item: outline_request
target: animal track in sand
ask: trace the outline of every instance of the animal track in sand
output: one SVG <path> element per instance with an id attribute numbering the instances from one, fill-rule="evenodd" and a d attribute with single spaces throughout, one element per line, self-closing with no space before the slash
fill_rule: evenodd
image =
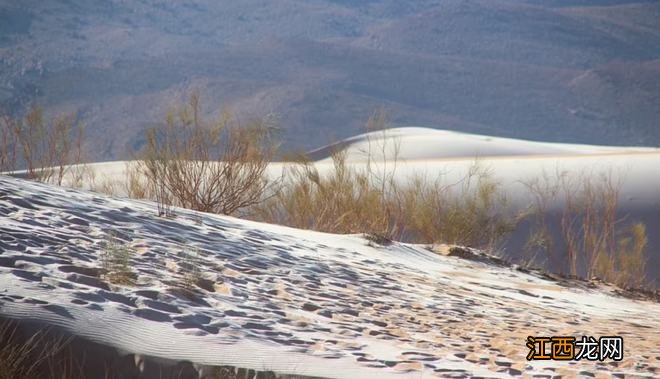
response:
<path id="1" fill-rule="evenodd" d="M 39 308 L 51 315 L 74 321 L 77 310 L 91 310 L 100 318 L 108 309 L 187 333 L 199 339 L 199 346 L 231 346 L 244 339 L 263 341 L 269 348 L 299 352 L 328 360 L 328 365 L 350 362 L 357 367 L 370 367 L 394 374 L 427 373 L 433 376 L 507 375 L 600 375 L 618 373 L 653 376 L 659 375 L 660 343 L 659 305 L 654 302 L 633 301 L 570 281 L 557 281 L 486 262 L 434 255 L 421 247 L 395 243 L 383 248 L 368 247 L 360 237 L 317 234 L 269 226 L 257 230 L 253 223 L 179 210 L 174 220 L 158 218 L 147 204 L 99 197 L 84 192 L 70 191 L 0 177 L 0 187 L 10 195 L 0 199 L 0 289 L 0 315 L 5 303 Z M 562 335 L 623 335 L 626 339 L 626 358 L 616 365 L 582 361 L 571 364 L 563 362 L 526 362 L 525 338 L 529 335 L 556 333 Z M 131 267 L 143 281 L 135 285 L 115 285 L 105 282 L 98 260 L 104 237 L 108 231 L 142 252 L 131 259 Z M 181 252 L 194 250 L 203 279 L 191 289 L 180 284 Z"/>

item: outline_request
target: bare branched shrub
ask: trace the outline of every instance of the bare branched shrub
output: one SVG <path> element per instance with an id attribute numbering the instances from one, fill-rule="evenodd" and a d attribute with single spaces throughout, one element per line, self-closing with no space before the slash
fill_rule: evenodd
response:
<path id="1" fill-rule="evenodd" d="M 273 198 L 256 208 L 256 218 L 263 221 L 279 223 L 295 227 L 337 233 L 366 233 L 380 239 L 401 239 L 421 243 L 451 243 L 492 249 L 498 247 L 505 237 L 515 228 L 517 217 L 506 212 L 506 200 L 498 184 L 484 171 L 475 167 L 460 182 L 443 186 L 438 178 L 432 181 L 418 175 L 408 184 L 398 185 L 393 178 L 382 180 L 382 175 L 374 173 L 373 166 L 354 167 L 346 162 L 345 153 L 338 152 L 333 155 L 333 166 L 329 173 L 322 174 L 310 163 L 294 166 L 284 182 L 282 190 Z"/>
<path id="2" fill-rule="evenodd" d="M 586 277 L 594 276 L 595 263 L 601 254 L 607 254 L 615 248 L 616 214 L 618 203 L 620 185 L 613 182 L 611 175 L 603 176 L 599 180 L 594 182 L 590 177 L 581 175 L 579 181 L 568 176 L 562 176 L 561 183 L 565 206 L 562 216 L 561 230 L 565 241 L 570 272 L 573 276 L 578 274 L 578 257 L 582 258 Z"/>
<path id="3" fill-rule="evenodd" d="M 84 127 L 75 121 L 72 115 L 54 117 L 50 122 L 46 122 L 40 107 L 32 106 L 24 117 L 11 117 L 7 115 L 1 115 L 0 121 L 0 172 L 13 172 L 24 168 L 27 178 L 61 185 L 70 165 L 81 164 L 83 156 Z"/>
<path id="4" fill-rule="evenodd" d="M 97 184 L 92 188 L 93 191 L 101 193 L 110 196 L 118 196 L 119 194 L 120 183 L 118 181 L 106 178 L 104 178 Z"/>
<path id="5" fill-rule="evenodd" d="M 557 239 L 554 232 L 550 213 L 554 211 L 553 206 L 560 196 L 562 178 L 569 174 L 565 172 L 560 172 L 558 166 L 553 177 L 544 170 L 540 176 L 529 180 L 520 182 L 526 189 L 532 198 L 532 203 L 523 216 L 532 226 L 529 231 L 529 235 L 524 248 L 525 260 L 526 264 L 532 266 L 538 264 L 540 260 L 545 264 L 565 260 L 561 256 L 561 247 L 557 245 Z"/>
<path id="6" fill-rule="evenodd" d="M 134 199 L 156 199 L 153 190 L 146 179 L 147 173 L 143 171 L 144 167 L 138 162 L 130 161 L 125 163 L 125 167 L 124 174 L 125 172 L 124 190 L 127 197 Z"/>
<path id="7" fill-rule="evenodd" d="M 448 243 L 496 250 L 508 234 L 514 230 L 518 220 L 516 215 L 507 211 L 507 200 L 497 182 L 493 180 L 490 174 L 475 162 L 463 179 L 456 183 L 444 185 L 438 179 L 431 181 L 423 177 L 418 176 L 402 191 L 405 205 L 403 208 L 406 213 L 406 224 L 414 241 L 428 243 Z"/>
<path id="8" fill-rule="evenodd" d="M 0 172 L 4 172 L 11 173 L 19 168 L 19 152 L 18 150 L 19 144 L 16 133 L 14 131 L 16 126 L 17 120 L 5 115 L 0 118 Z"/>
<path id="9" fill-rule="evenodd" d="M 276 145 L 273 140 L 273 127 L 265 120 L 255 120 L 243 126 L 226 112 L 217 120 L 211 123 L 202 120 L 199 95 L 193 92 L 187 104 L 170 112 L 166 121 L 166 127 L 162 129 L 152 128 L 148 130 L 146 143 L 142 163 L 150 185 L 159 203 L 175 205 L 200 211 L 223 214 L 233 214 L 242 208 L 253 205 L 263 200 L 264 195 L 272 184 L 268 180 L 265 175 L 267 167 L 276 150 Z"/>
<path id="10" fill-rule="evenodd" d="M 525 184 L 535 199 L 535 206 L 530 215 L 533 225 L 526 248 L 535 255 L 545 256 L 550 260 L 564 262 L 567 271 L 570 275 L 588 278 L 596 277 L 626 287 L 644 285 L 645 250 L 647 244 L 646 229 L 643 223 L 623 224 L 624 215 L 620 215 L 619 206 L 620 181 L 614 181 L 612 173 L 596 175 L 584 172 L 574 175 L 557 171 L 553 180 L 545 173 L 542 180 L 536 179 Z M 563 207 L 554 211 L 550 209 L 553 203 L 562 203 Z"/>
<path id="11" fill-rule="evenodd" d="M 78 164 L 72 165 L 67 167 L 66 179 L 62 184 L 73 188 L 86 188 L 95 181 L 95 173 L 91 166 L 84 164 Z"/>
<path id="12" fill-rule="evenodd" d="M 394 239 L 428 243 L 447 242 L 485 248 L 495 248 L 512 229 L 518 220 L 505 212 L 506 200 L 499 186 L 486 171 L 475 164 L 463 180 L 451 185 L 442 185 L 440 179 L 431 180 L 418 176 L 405 185 L 397 183 L 396 174 L 400 144 L 387 136 L 387 123 L 382 113 L 377 113 L 368 121 L 368 131 L 382 130 L 382 134 L 375 133 L 375 139 L 368 138 L 367 151 L 363 151 L 365 159 L 360 159 L 356 162 L 347 162 L 346 151 L 337 151 L 332 154 L 332 167 L 326 172 L 321 173 L 315 164 L 305 160 L 292 164 L 285 176 L 282 189 L 271 199 L 253 210 L 253 216 L 258 220 L 301 228 L 337 233 L 367 233 L 371 240 L 385 241 Z"/>
<path id="13" fill-rule="evenodd" d="M 252 217 L 262 221 L 284 224 L 295 227 L 337 233 L 366 233 L 376 240 L 398 239 L 401 235 L 401 213 L 398 197 L 398 189 L 394 180 L 397 160 L 397 153 L 392 159 L 385 156 L 389 147 L 385 133 L 389 127 L 383 113 L 377 113 L 368 120 L 367 131 L 382 131 L 382 138 L 368 139 L 368 150 L 363 152 L 366 159 L 357 166 L 347 162 L 347 155 L 345 150 L 334 151 L 331 156 L 332 166 L 328 172 L 319 172 L 318 168 L 304 156 L 300 156 L 287 167 L 280 190 L 266 202 L 250 209 Z"/>
<path id="14" fill-rule="evenodd" d="M 646 253 L 646 249 L 648 241 L 645 224 L 638 222 L 620 232 L 617 241 L 617 251 L 614 256 L 610 255 L 609 256 L 601 255 L 595 263 L 595 272 L 605 278 L 623 287 L 642 288 L 647 284 L 647 280 L 645 271 L 647 260 Z"/>

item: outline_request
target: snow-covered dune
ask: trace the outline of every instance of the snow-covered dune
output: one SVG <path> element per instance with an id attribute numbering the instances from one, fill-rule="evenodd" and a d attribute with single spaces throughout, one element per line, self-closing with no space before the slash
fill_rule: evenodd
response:
<path id="1" fill-rule="evenodd" d="M 337 149 L 345 149 L 348 164 L 359 169 L 364 167 L 368 155 L 372 160 L 372 169 L 387 173 L 400 183 L 408 183 L 414 176 L 423 175 L 432 180 L 439 179 L 444 184 L 456 183 L 463 179 L 476 162 L 500 185 L 513 209 L 524 210 L 533 204 L 533 196 L 525 185 L 539 179 L 551 186 L 559 184 L 561 178 L 570 178 L 575 184 L 588 178 L 597 183 L 601 176 L 607 176 L 616 184 L 620 184 L 619 201 L 619 214 L 627 220 L 645 222 L 649 236 L 647 274 L 651 286 L 660 286 L 660 179 L 660 148 L 644 147 L 615 147 L 537 142 L 471 134 L 417 127 L 403 127 L 359 135 L 310 152 L 314 164 L 321 174 L 331 172 L 333 165 L 330 154 Z M 127 161 L 93 163 L 85 168 L 94 174 L 83 182 L 83 188 L 110 189 L 118 196 L 126 195 L 125 176 Z M 505 249 L 509 254 L 518 255 L 527 241 L 530 231 L 521 229 L 508 240 Z M 280 178 L 290 164 L 281 162 L 272 162 L 267 173 L 274 178 Z M 550 209 L 562 209 L 565 205 L 565 197 L 560 195 L 548 201 Z"/>
<path id="2" fill-rule="evenodd" d="M 357 162 L 367 160 L 371 155 L 371 159 L 430 160 L 461 158 L 473 159 L 477 157 L 484 158 L 502 156 L 551 156 L 549 157 L 601 154 L 627 154 L 655 152 L 660 154 L 660 149 L 639 147 L 618 147 L 540 142 L 473 134 L 419 127 L 403 127 L 379 131 L 375 131 L 355 136 L 309 152 L 311 160 L 320 161 L 327 159 L 333 151 L 342 150 L 346 152 L 348 161 Z"/>
<path id="3" fill-rule="evenodd" d="M 176 209 L 174 218 L 159 218 L 153 203 L 119 199 L 0 176 L 0 317 L 45 321 L 88 339 L 132 353 L 210 365 L 230 365 L 286 373 L 336 378 L 423 378 L 455 375 L 501 377 L 524 374 L 577 376 L 586 373 L 658 376 L 660 355 L 660 306 L 656 300 L 632 300 L 612 288 L 525 272 L 477 255 L 470 259 L 459 258 L 442 249 L 435 253 L 422 246 L 396 243 L 386 246 L 375 245 L 361 236 L 331 235 Z M 622 362 L 594 362 L 526 361 L 528 336 L 623 336 L 625 349 Z M 137 278 L 133 284 L 117 285 L 107 282 L 100 267 L 103 247 L 111 234 L 135 252 L 129 266 Z M 193 291 L 183 291 L 186 276 L 184 252 L 192 256 L 203 278 Z"/>
<path id="4" fill-rule="evenodd" d="M 448 182 L 453 182 L 465 176 L 469 169 L 476 161 L 504 185 L 508 191 L 517 191 L 521 182 L 541 177 L 544 173 L 551 176 L 561 171 L 578 175 L 611 173 L 623 183 L 622 199 L 631 199 L 645 209 L 649 200 L 660 207 L 660 177 L 660 148 L 646 147 L 619 147 L 539 142 L 472 134 L 418 127 L 402 127 L 362 134 L 307 153 L 322 174 L 332 169 L 331 155 L 333 151 L 344 150 L 349 164 L 360 168 L 370 156 L 374 164 L 372 168 L 394 172 L 395 179 L 403 183 L 415 175 L 422 174 L 432 179 L 442 177 Z M 113 184 L 117 195 L 125 194 L 126 169 L 129 161 L 114 161 L 88 164 L 84 167 L 90 175 L 84 175 L 83 188 L 98 188 L 106 184 Z M 278 179 L 289 164 L 282 162 L 272 162 L 268 171 L 270 176 Z M 65 184 L 71 184 L 70 175 L 65 178 Z"/>
<path id="5" fill-rule="evenodd" d="M 431 129 L 409 127 L 373 132 L 357 136 L 317 150 L 310 154 L 316 159 L 315 165 L 321 173 L 332 170 L 333 164 L 329 156 L 335 149 L 343 149 L 346 153 L 347 162 L 355 168 L 363 167 L 367 159 L 371 159 L 371 168 L 390 175 L 400 183 L 407 183 L 415 176 L 422 175 L 432 180 L 439 179 L 444 185 L 460 182 L 476 164 L 496 182 L 500 184 L 511 208 L 521 210 L 534 205 L 534 195 L 529 191 L 528 184 L 537 182 L 548 187 L 566 185 L 576 192 L 588 181 L 593 185 L 603 184 L 603 177 L 619 189 L 619 215 L 622 219 L 644 222 L 648 234 L 647 257 L 647 278 L 651 286 L 660 287 L 660 186 L 660 148 L 644 147 L 617 147 L 537 142 L 478 135 Z M 503 247 L 510 255 L 519 256 L 531 232 L 522 226 L 508 239 Z M 554 212 L 549 219 L 559 218 L 560 210 L 566 207 L 565 192 L 560 192 L 558 196 L 547 198 L 548 210 Z M 273 167 L 274 172 L 279 172 L 280 167 Z"/>

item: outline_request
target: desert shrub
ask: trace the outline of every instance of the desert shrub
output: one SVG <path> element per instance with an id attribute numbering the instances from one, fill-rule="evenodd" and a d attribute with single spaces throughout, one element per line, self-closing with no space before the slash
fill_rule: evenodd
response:
<path id="1" fill-rule="evenodd" d="M 265 202 L 250 209 L 250 216 L 259 220 L 301 228 L 336 233 L 366 233 L 376 240 L 399 239 L 402 231 L 400 203 L 398 201 L 398 188 L 394 180 L 397 158 L 386 159 L 387 147 L 385 138 L 373 140 L 369 138 L 364 162 L 358 165 L 347 163 L 346 150 L 338 150 L 331 153 L 332 167 L 326 172 L 319 172 L 317 166 L 303 155 L 297 155 L 295 162 L 290 162 L 284 173 L 280 188 Z M 386 119 L 382 112 L 376 112 L 367 122 L 366 131 L 387 131 L 388 127 Z"/>
<path id="2" fill-rule="evenodd" d="M 566 175 L 561 177 L 561 183 L 565 206 L 561 220 L 561 230 L 565 245 L 571 275 L 578 275 L 578 258 L 582 259 L 586 278 L 595 275 L 596 262 L 601 255 L 610 255 L 616 247 L 616 228 L 619 191 L 620 186 L 612 181 L 612 176 L 602 176 L 599 180 L 593 181 L 589 175 L 572 177 Z"/>
<path id="3" fill-rule="evenodd" d="M 24 169 L 27 178 L 61 185 L 63 180 L 71 165 L 81 164 L 83 157 L 84 127 L 79 123 L 77 123 L 72 115 L 56 116 L 48 122 L 44 119 L 42 110 L 36 106 L 32 106 L 26 113 L 24 117 L 13 117 L 6 115 L 0 116 L 0 172 L 13 172 L 17 170 Z"/>
<path id="4" fill-rule="evenodd" d="M 414 242 L 433 243 L 448 243 L 494 250 L 500 246 L 506 236 L 515 229 L 518 221 L 517 213 L 507 210 L 507 200 L 498 184 L 476 161 L 463 179 L 454 184 L 442 184 L 438 178 L 432 181 L 418 175 L 402 192 L 403 196 L 406 225 Z"/>
<path id="5" fill-rule="evenodd" d="M 121 183 L 119 181 L 106 178 L 99 179 L 93 178 L 89 183 L 89 187 L 91 191 L 97 192 L 109 196 L 119 196 L 120 194 Z"/>
<path id="6" fill-rule="evenodd" d="M 80 189 L 89 187 L 87 186 L 95 180 L 95 173 L 93 169 L 88 165 L 84 163 L 78 163 L 66 167 L 66 173 L 64 177 L 67 178 L 60 184 L 67 186 Z"/>
<path id="7" fill-rule="evenodd" d="M 639 288 L 643 287 L 647 284 L 645 270 L 647 261 L 646 254 L 646 249 L 648 241 L 645 224 L 640 222 L 637 222 L 621 232 L 617 241 L 617 250 L 615 255 L 601 255 L 595 263 L 595 272 L 610 281 L 625 287 Z"/>
<path id="8" fill-rule="evenodd" d="M 624 223 L 627 215 L 621 215 L 619 209 L 619 197 L 621 182 L 613 179 L 612 173 L 593 174 L 586 172 L 572 174 L 557 171 L 553 180 L 546 172 L 541 177 L 525 183 L 534 199 L 534 206 L 528 216 L 532 225 L 529 239 L 526 246 L 527 252 L 557 262 L 562 262 L 570 275 L 588 278 L 597 277 L 624 287 L 640 287 L 644 285 L 645 253 L 647 240 L 645 224 L 631 221 Z M 556 202 L 564 203 L 561 209 L 551 209 Z"/>
<path id="9" fill-rule="evenodd" d="M 133 284 L 136 276 L 131 267 L 131 261 L 135 254 L 134 249 L 122 241 L 114 234 L 111 233 L 107 237 L 101 255 L 101 265 L 105 272 L 104 276 L 110 283 L 119 284 Z"/>
<path id="10" fill-rule="evenodd" d="M 515 227 L 518 218 L 506 211 L 506 202 L 499 185 L 485 172 L 479 169 L 472 170 L 458 183 L 443 186 L 440 179 L 430 180 L 418 175 L 409 183 L 401 185 L 391 178 L 374 171 L 374 167 L 362 164 L 352 165 L 347 163 L 343 151 L 332 155 L 333 167 L 322 175 L 312 163 L 295 164 L 286 176 L 281 190 L 270 200 L 253 209 L 253 216 L 258 220 L 301 228 L 337 233 L 367 233 L 373 238 L 389 240 L 394 239 L 422 243 L 451 243 L 484 248 L 496 248 Z"/>
<path id="11" fill-rule="evenodd" d="M 127 197 L 134 199 L 155 199 L 153 189 L 145 179 L 148 175 L 143 171 L 144 167 L 139 162 L 133 161 L 125 162 L 125 171 L 124 190 Z"/>
<path id="12" fill-rule="evenodd" d="M 19 153 L 18 149 L 19 145 L 16 134 L 14 125 L 18 121 L 8 116 L 4 115 L 0 118 L 0 172 L 6 172 L 11 173 L 19 168 Z"/>
<path id="13" fill-rule="evenodd" d="M 551 228 L 549 214 L 552 203 L 558 196 L 560 186 L 544 171 L 540 176 L 527 181 L 521 181 L 520 183 L 525 186 L 527 191 L 532 198 L 532 202 L 525 214 L 525 219 L 531 226 L 529 229 L 529 234 L 523 250 L 524 257 L 522 259 L 524 265 L 529 266 L 535 266 L 541 261 L 547 263 L 557 259 L 558 251 L 556 244 L 556 239 Z M 557 171 L 557 177 L 561 176 Z"/>
<path id="14" fill-rule="evenodd" d="M 214 122 L 207 122 L 202 119 L 199 95 L 193 92 L 185 105 L 171 110 L 166 119 L 166 126 L 160 129 L 152 128 L 147 131 L 146 146 L 143 152 L 141 164 L 151 188 L 159 204 L 174 205 L 200 211 L 223 214 L 233 214 L 240 209 L 260 202 L 272 183 L 265 177 L 265 171 L 276 150 L 276 144 L 273 139 L 273 128 L 266 119 L 256 119 L 244 125 L 226 111 Z"/>
<path id="15" fill-rule="evenodd" d="M 356 162 L 347 162 L 345 149 L 332 153 L 332 167 L 321 173 L 314 163 L 303 159 L 291 163 L 286 172 L 280 191 L 268 201 L 252 209 L 252 216 L 258 220 L 301 228 L 337 233 L 366 233 L 371 241 L 403 240 L 420 243 L 447 242 L 485 248 L 495 247 L 512 231 L 518 219 L 505 212 L 506 201 L 499 184 L 492 179 L 488 172 L 475 163 L 465 177 L 457 183 L 444 185 L 439 177 L 432 180 L 415 175 L 409 183 L 401 184 L 396 181 L 396 173 L 399 162 L 399 141 L 387 138 L 388 123 L 382 113 L 376 113 L 367 123 L 366 131 L 381 130 L 383 134 L 368 135 L 366 151 L 361 152 L 364 158 Z"/>
<path id="16" fill-rule="evenodd" d="M 261 205 L 251 209 L 252 216 L 260 220 L 306 229 L 337 233 L 365 233 L 395 238 L 397 226 L 393 219 L 395 206 L 385 191 L 394 191 L 395 187 L 394 182 L 384 187 L 372 180 L 369 173 L 353 168 L 346 162 L 345 153 L 337 152 L 332 155 L 333 166 L 329 173 L 321 174 L 311 162 L 293 164 L 285 176 L 282 187 L 275 195 Z"/>

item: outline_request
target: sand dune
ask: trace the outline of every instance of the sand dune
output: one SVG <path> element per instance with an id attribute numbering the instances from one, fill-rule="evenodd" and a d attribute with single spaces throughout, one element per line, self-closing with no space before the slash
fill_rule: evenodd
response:
<path id="1" fill-rule="evenodd" d="M 327 159 L 334 150 L 345 150 L 349 161 L 364 161 L 370 156 L 377 159 L 391 160 L 396 157 L 402 160 L 433 160 L 455 158 L 488 158 L 500 156 L 547 156 L 551 157 L 564 156 L 607 154 L 660 153 L 660 149 L 639 147 L 621 147 L 569 144 L 540 142 L 473 134 L 419 127 L 402 127 L 381 131 L 376 131 L 363 134 L 311 151 L 309 154 L 312 159 L 317 161 Z"/>
<path id="2" fill-rule="evenodd" d="M 653 286 L 660 285 L 660 190 L 660 149 L 656 148 L 596 146 L 538 142 L 469 134 L 424 128 L 408 127 L 374 132 L 361 135 L 309 152 L 320 174 L 328 173 L 333 167 L 329 154 L 335 149 L 346 149 L 348 164 L 358 169 L 363 168 L 368 155 L 372 155 L 372 168 L 380 172 L 390 174 L 400 183 L 408 183 L 414 176 L 423 175 L 431 179 L 438 179 L 446 185 L 462 180 L 475 162 L 501 185 L 511 207 L 520 210 L 531 206 L 533 197 L 524 184 L 534 180 L 546 178 L 549 185 L 556 185 L 563 174 L 575 181 L 591 178 L 595 180 L 604 175 L 621 184 L 619 200 L 621 218 L 645 222 L 649 236 L 647 274 Z M 87 180 L 83 185 L 83 189 L 102 188 L 109 182 L 116 196 L 126 195 L 125 172 L 127 161 L 92 163 L 86 167 L 94 173 L 94 181 Z M 528 231 L 521 229 L 509 239 L 503 248 L 509 254 L 517 256 L 528 237 Z M 272 178 L 279 178 L 291 164 L 275 162 L 269 166 L 268 173 Z M 565 207 L 565 197 L 557 196 L 549 201 L 550 208 L 556 210 Z"/>
<path id="3" fill-rule="evenodd" d="M 576 376 L 581 373 L 657 376 L 660 306 L 656 301 L 628 299 L 612 288 L 548 277 L 536 272 L 524 272 L 472 252 L 472 260 L 432 252 L 423 246 L 395 243 L 388 246 L 373 245 L 360 236 L 324 234 L 177 209 L 175 219 L 157 218 L 154 203 L 109 198 L 101 195 L 0 176 L 0 316 L 28 320 L 40 320 L 124 352 L 211 365 L 231 365 L 278 372 L 334 378 L 406 378 L 460 376 L 506 377 L 519 374 Z M 596 337 L 609 334 L 625 336 L 624 361 L 615 364 L 591 362 L 525 361 L 527 335 L 592 335 Z M 137 279 L 132 285 L 108 284 L 101 270 L 100 254 L 110 233 L 135 252 L 130 266 Z M 204 279 L 191 294 L 181 291 L 186 275 L 182 253 L 192 253 Z"/>
<path id="4" fill-rule="evenodd" d="M 654 191 L 660 181 L 660 148 L 646 147 L 622 147 L 549 143 L 496 137 L 417 127 L 404 127 L 358 135 L 309 152 L 309 156 L 322 174 L 333 167 L 330 156 L 334 150 L 345 150 L 347 162 L 359 168 L 370 155 L 376 169 L 394 172 L 396 179 L 406 183 L 415 174 L 425 174 L 432 178 L 444 176 L 449 180 L 455 180 L 465 175 L 469 166 L 476 161 L 507 186 L 538 176 L 545 172 L 549 174 L 563 171 L 577 174 L 609 172 L 622 177 L 625 186 L 628 179 L 636 183 L 626 185 L 632 192 L 623 197 L 645 202 L 649 200 L 660 201 L 656 196 L 660 191 Z M 95 183 L 91 183 L 88 176 L 82 188 L 87 188 L 107 182 L 117 183 L 118 195 L 122 195 L 126 167 L 129 161 L 113 161 L 87 164 L 87 168 L 93 173 Z M 288 164 L 274 161 L 269 168 L 269 174 L 273 177 L 279 177 Z M 644 178 L 645 184 L 639 184 L 640 178 Z M 70 175 L 64 182 L 70 184 Z M 637 189 L 643 193 L 643 197 L 637 193 Z M 396 159 L 397 165 L 391 164 Z M 15 176 L 21 177 L 20 171 Z"/>
<path id="5" fill-rule="evenodd" d="M 619 198 L 619 218 L 644 222 L 648 230 L 647 261 L 647 276 L 651 286 L 660 286 L 660 186 L 660 148 L 654 148 L 598 146 L 536 142 L 421 128 L 398 128 L 389 130 L 367 133 L 314 151 L 315 164 L 321 173 L 331 171 L 332 163 L 328 155 L 335 149 L 340 148 L 346 151 L 347 162 L 359 169 L 370 156 L 372 167 L 383 175 L 388 174 L 400 183 L 406 183 L 419 174 L 431 179 L 439 178 L 442 184 L 458 183 L 476 163 L 500 185 L 511 208 L 521 210 L 532 206 L 534 198 L 525 185 L 536 180 L 540 180 L 550 186 L 557 185 L 565 178 L 574 185 L 589 180 L 597 184 L 604 176 L 620 187 Z M 529 230 L 522 226 L 507 240 L 502 248 L 509 256 L 519 256 L 529 236 Z M 566 198 L 561 195 L 548 200 L 550 219 L 558 224 L 559 210 L 566 207 Z"/>

